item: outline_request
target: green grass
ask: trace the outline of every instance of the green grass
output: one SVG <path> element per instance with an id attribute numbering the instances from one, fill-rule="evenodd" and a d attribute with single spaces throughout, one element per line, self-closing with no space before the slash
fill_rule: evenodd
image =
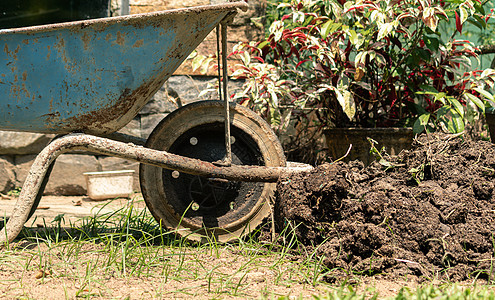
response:
<path id="1" fill-rule="evenodd" d="M 36 299 L 51 298 L 49 292 L 55 289 L 57 298 L 80 299 L 99 297 L 107 299 L 140 299 L 186 297 L 214 299 L 224 298 L 279 299 L 381 299 L 386 296 L 390 299 L 495 299 L 491 286 L 460 286 L 453 283 L 439 286 L 429 285 L 409 289 L 398 286 L 396 292 L 386 295 L 376 290 L 373 284 L 367 284 L 362 276 L 353 275 L 352 285 L 347 280 L 343 283 L 329 284 L 323 281 L 324 276 L 331 276 L 334 271 L 324 267 L 322 259 L 299 243 L 290 226 L 285 228 L 274 243 L 258 240 L 261 228 L 237 243 L 221 244 L 212 241 L 202 244 L 192 243 L 172 232 L 165 231 L 159 226 L 146 209 L 136 209 L 136 202 L 131 201 L 128 205 L 112 213 L 103 213 L 103 205 L 96 216 L 85 218 L 73 224 L 60 215 L 41 228 L 25 228 L 21 238 L 0 253 L 0 298 Z"/>

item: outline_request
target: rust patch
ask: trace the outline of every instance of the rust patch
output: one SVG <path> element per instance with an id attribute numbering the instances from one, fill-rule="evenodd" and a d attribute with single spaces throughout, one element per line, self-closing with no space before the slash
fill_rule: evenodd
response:
<path id="1" fill-rule="evenodd" d="M 17 54 L 20 50 L 20 45 L 18 45 L 14 51 L 10 50 L 7 43 L 4 47 L 4 52 L 9 56 L 13 58 L 15 60 L 17 60 Z"/>
<path id="2" fill-rule="evenodd" d="M 64 49 L 65 47 L 65 40 L 60 36 L 58 36 L 57 39 L 57 44 L 56 42 L 54 46 L 57 50 L 61 50 L 60 51 Z"/>
<path id="3" fill-rule="evenodd" d="M 91 38 L 88 34 L 87 32 L 84 32 L 81 39 L 82 39 L 84 51 L 85 50 L 87 51 L 90 45 L 91 39 Z"/>
<path id="4" fill-rule="evenodd" d="M 83 21 L 82 23 L 81 21 L 80 28 L 83 29 L 87 27 L 91 25 L 90 24 Z"/>
<path id="5" fill-rule="evenodd" d="M 51 46 L 49 45 L 47 46 L 48 52 L 46 59 L 47 60 L 49 60 L 51 55 Z"/>
<path id="6" fill-rule="evenodd" d="M 123 34 L 119 31 L 117 33 L 116 44 L 121 45 L 119 46 L 124 46 L 125 42 L 125 39 Z"/>
<path id="7" fill-rule="evenodd" d="M 57 43 L 55 43 L 54 48 L 56 48 L 59 53 L 60 53 L 63 60 L 66 64 L 68 63 L 67 60 L 67 58 L 65 54 L 65 40 L 59 35 L 57 38 Z"/>
<path id="8" fill-rule="evenodd" d="M 128 123 L 120 124 L 119 119 L 124 117 L 124 116 L 133 118 L 139 111 L 144 104 L 146 104 L 156 91 L 162 86 L 165 79 L 163 76 L 159 76 L 151 81 L 142 85 L 132 92 L 128 89 L 124 90 L 124 91 L 114 105 L 100 109 L 84 115 L 76 116 L 63 121 L 66 124 L 70 124 L 70 131 L 74 130 L 91 133 L 111 133 L 121 128 L 109 128 L 109 124 L 113 122 L 121 126 L 125 126 Z M 60 124 L 53 124 L 57 121 L 53 117 L 47 115 L 47 123 L 56 126 Z M 136 105 L 137 102 L 141 105 Z"/>
<path id="9" fill-rule="evenodd" d="M 144 43 L 144 39 L 139 39 L 141 40 L 138 40 L 134 43 L 133 48 L 137 48 L 141 47 Z"/>
<path id="10" fill-rule="evenodd" d="M 10 95 L 12 95 L 14 99 L 15 98 L 20 98 L 22 92 L 27 98 L 31 98 L 31 94 L 30 93 L 27 89 L 25 82 L 27 79 L 27 73 L 28 72 L 24 71 L 21 76 L 22 84 L 17 83 L 20 81 L 19 75 L 15 74 L 14 77 L 13 83 L 10 88 Z"/>
<path id="11" fill-rule="evenodd" d="M 59 122 L 60 118 L 60 113 L 58 112 L 53 112 L 55 113 L 50 113 L 43 116 L 46 118 L 48 128 L 50 124 L 55 124 Z"/>

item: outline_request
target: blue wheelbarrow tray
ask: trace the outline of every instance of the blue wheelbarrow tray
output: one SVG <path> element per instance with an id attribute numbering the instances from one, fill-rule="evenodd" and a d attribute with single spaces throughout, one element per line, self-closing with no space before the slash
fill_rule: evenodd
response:
<path id="1" fill-rule="evenodd" d="M 13 29 L 0 30 L 0 130 L 9 130 L 58 134 L 78 131 L 98 135 L 110 133 L 118 130 L 130 122 L 155 93 L 205 37 L 228 15 L 236 12 L 237 8 L 245 9 L 247 4 L 238 2 L 225 4 L 144 14 Z"/>

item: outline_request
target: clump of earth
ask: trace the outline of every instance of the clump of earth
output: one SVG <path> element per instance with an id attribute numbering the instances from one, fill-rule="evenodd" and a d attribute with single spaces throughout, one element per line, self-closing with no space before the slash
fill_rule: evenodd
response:
<path id="1" fill-rule="evenodd" d="M 322 261 L 325 266 L 345 274 L 352 272 L 360 274 L 388 274 L 394 276 L 413 275 L 428 279 L 439 278 L 458 281 L 475 278 L 490 278 L 494 266 L 495 224 L 495 145 L 486 141 L 472 141 L 449 135 L 436 134 L 419 136 L 414 142 L 411 149 L 366 167 L 359 161 L 324 164 L 307 173 L 287 176 L 279 180 L 277 188 L 277 199 L 274 211 L 279 228 L 292 228 L 294 234 L 300 242 L 308 246 Z"/>

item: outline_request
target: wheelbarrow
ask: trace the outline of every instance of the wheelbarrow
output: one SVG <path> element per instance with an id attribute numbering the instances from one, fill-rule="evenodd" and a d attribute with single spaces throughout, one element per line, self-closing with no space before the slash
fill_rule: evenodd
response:
<path id="1" fill-rule="evenodd" d="M 140 184 L 144 199 L 151 213 L 161 225 L 193 240 L 213 239 L 222 242 L 237 238 L 254 229 L 270 214 L 269 200 L 273 195 L 276 181 L 282 173 L 289 172 L 281 145 L 268 124 L 250 110 L 228 101 L 226 61 L 226 27 L 238 10 L 247 10 L 247 3 L 237 2 L 159 12 L 4 30 L 0 30 L 0 112 L 0 129 L 41 133 L 54 133 L 59 136 L 38 154 L 24 183 L 14 211 L 0 234 L 0 242 L 13 241 L 36 208 L 55 160 L 61 154 L 75 149 L 128 159 L 140 162 Z M 218 39 L 221 43 L 222 84 L 219 92 L 224 101 L 202 101 L 184 106 L 170 114 L 158 124 L 146 141 L 116 132 L 134 118 L 140 110 L 206 36 L 217 27 L 221 29 Z"/>

